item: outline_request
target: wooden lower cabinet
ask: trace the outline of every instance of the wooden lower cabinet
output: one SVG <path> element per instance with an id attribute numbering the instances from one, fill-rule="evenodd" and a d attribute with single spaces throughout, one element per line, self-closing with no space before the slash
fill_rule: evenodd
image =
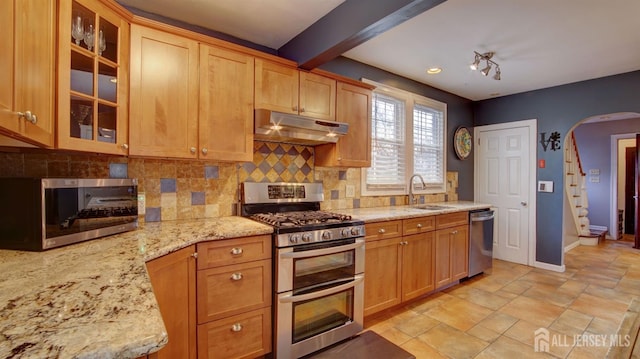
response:
<path id="1" fill-rule="evenodd" d="M 435 250 L 434 234 L 432 230 L 424 233 L 386 239 L 367 241 L 365 253 L 365 284 L 364 315 L 367 316 L 430 292 L 435 289 L 434 282 L 433 265 Z M 377 224 L 367 225 L 366 232 L 374 234 L 374 228 L 383 229 L 381 235 L 389 233 L 388 228 L 397 228 L 393 220 L 386 225 Z"/>
<path id="2" fill-rule="evenodd" d="M 174 358 L 196 358 L 196 271 L 195 246 L 190 246 L 151 261 L 147 263 L 147 267 L 154 293 L 160 309 L 169 339 L 168 344 L 159 351 L 149 355 L 149 359 Z"/>
<path id="3" fill-rule="evenodd" d="M 367 241 L 365 245 L 365 279 L 364 302 L 364 315 L 366 316 L 396 305 L 400 303 L 402 299 L 401 288 L 401 272 L 402 268 L 401 259 L 401 255 L 402 251 L 400 243 L 403 239 L 400 237 L 375 241 Z"/>
<path id="4" fill-rule="evenodd" d="M 469 233 L 467 224 L 454 227 L 438 230 L 435 235 L 435 284 L 436 288 L 440 288 L 468 276 L 468 237 Z"/>
<path id="5" fill-rule="evenodd" d="M 209 322 L 205 324 L 198 325 L 198 358 L 202 359 L 211 358 L 255 358 L 271 351 L 271 307 L 266 307 L 218 320 Z"/>

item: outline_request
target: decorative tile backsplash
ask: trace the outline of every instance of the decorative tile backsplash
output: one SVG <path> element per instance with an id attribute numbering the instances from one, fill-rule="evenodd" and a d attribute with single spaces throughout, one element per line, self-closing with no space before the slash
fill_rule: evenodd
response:
<path id="1" fill-rule="evenodd" d="M 139 193 L 145 193 L 145 214 L 140 216 L 140 220 L 150 222 L 183 219 L 208 218 L 235 215 L 238 198 L 238 184 L 244 182 L 323 182 L 324 200 L 321 205 L 322 209 L 328 210 L 403 205 L 409 204 L 407 196 L 361 197 L 361 168 L 342 169 L 314 166 L 314 148 L 309 146 L 255 141 L 253 162 L 234 163 L 188 160 L 130 158 L 106 155 L 60 153 L 52 151 L 45 153 L 0 152 L 0 177 L 52 177 L 93 178 L 122 177 L 137 178 Z M 419 196 L 419 201 L 424 203 L 457 200 L 458 172 L 447 172 L 447 192 L 443 194 Z M 346 186 L 351 186 L 355 189 L 353 197 L 347 198 Z"/>

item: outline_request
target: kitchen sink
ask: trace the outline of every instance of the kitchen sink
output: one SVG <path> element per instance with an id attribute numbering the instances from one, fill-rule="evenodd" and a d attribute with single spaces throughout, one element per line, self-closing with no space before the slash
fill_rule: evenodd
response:
<path id="1" fill-rule="evenodd" d="M 413 208 L 427 210 L 440 210 L 449 209 L 453 207 L 438 205 L 432 205 L 424 204 L 422 205 L 416 205 L 411 207 Z"/>

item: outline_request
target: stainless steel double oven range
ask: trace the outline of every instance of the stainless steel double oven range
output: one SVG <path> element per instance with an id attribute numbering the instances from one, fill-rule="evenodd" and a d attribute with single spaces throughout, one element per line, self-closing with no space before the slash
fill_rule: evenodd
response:
<path id="1" fill-rule="evenodd" d="M 242 183 L 241 188 L 241 210 L 243 216 L 273 226 L 274 298 L 274 351 L 277 358 L 298 358 L 355 335 L 363 329 L 364 241 L 364 223 L 348 216 L 320 210 L 320 203 L 323 199 L 322 183 Z"/>

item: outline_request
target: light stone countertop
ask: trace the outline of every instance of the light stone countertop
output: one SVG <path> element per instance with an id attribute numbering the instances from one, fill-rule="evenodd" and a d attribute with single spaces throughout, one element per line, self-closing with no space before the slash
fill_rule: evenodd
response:
<path id="1" fill-rule="evenodd" d="M 142 224 L 137 230 L 43 252 L 31 252 L 0 250 L 0 358 L 133 358 L 159 349 L 167 343 L 167 336 L 144 262 L 202 241 L 273 233 L 271 227 L 240 217 L 224 217 L 215 219 L 150 223 Z"/>
<path id="2" fill-rule="evenodd" d="M 418 217 L 473 210 L 489 208 L 490 204 L 481 203 L 470 201 L 453 201 L 451 202 L 442 202 L 421 204 L 416 206 L 402 205 L 403 206 L 380 207 L 336 210 L 335 212 L 350 215 L 354 218 L 363 220 L 367 223 Z M 419 206 L 440 206 L 448 208 L 434 209 L 420 209 Z"/>
<path id="3" fill-rule="evenodd" d="M 211 219 L 143 223 L 137 230 L 72 245 L 43 252 L 0 250 L 0 357 L 23 358 L 132 358 L 156 351 L 165 345 L 168 339 L 146 269 L 145 262 L 199 242 L 272 233 L 273 228 L 242 217 L 233 216 Z M 487 204 L 459 201 L 427 204 L 446 206 L 446 209 L 428 210 L 403 206 L 334 210 L 367 222 L 374 222 L 488 208 Z"/>

